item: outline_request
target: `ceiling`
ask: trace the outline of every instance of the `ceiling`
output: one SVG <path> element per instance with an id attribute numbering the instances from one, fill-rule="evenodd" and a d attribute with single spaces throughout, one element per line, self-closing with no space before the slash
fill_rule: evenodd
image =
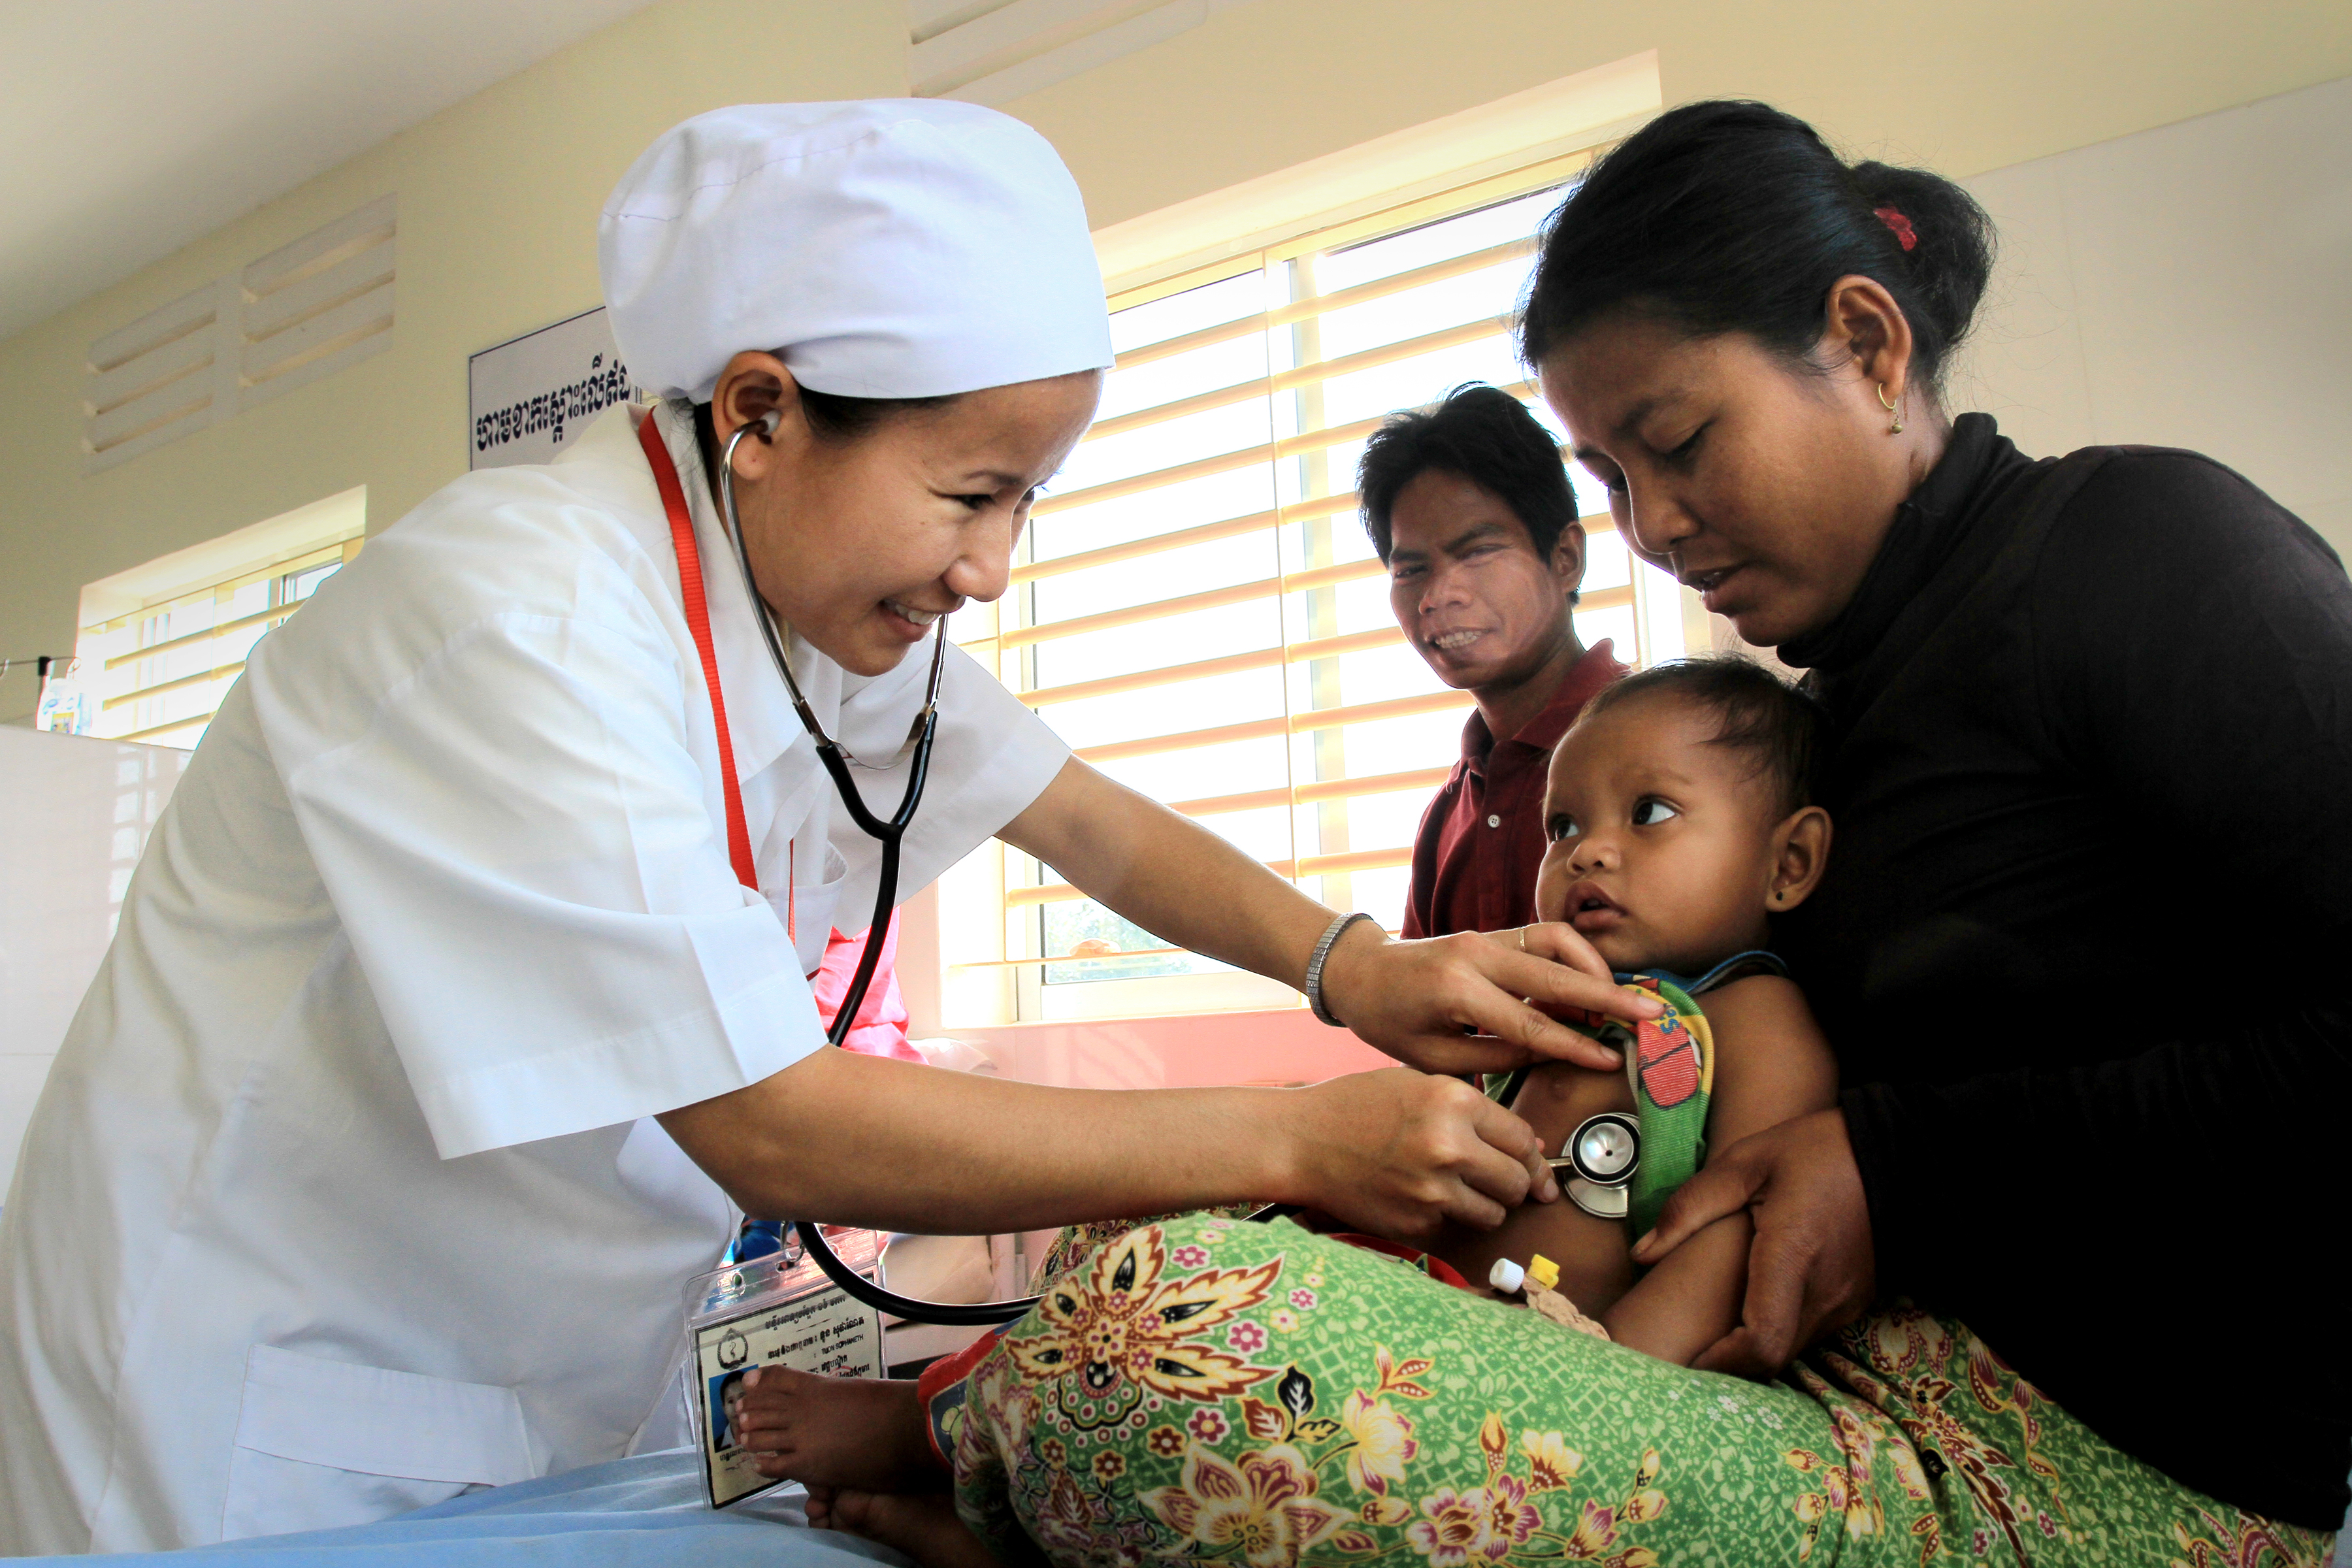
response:
<path id="1" fill-rule="evenodd" d="M 0 146 L 11 150 L 0 163 L 0 341 L 14 335 L 445 108 L 650 4 L 652 0 L 0 0 Z"/>

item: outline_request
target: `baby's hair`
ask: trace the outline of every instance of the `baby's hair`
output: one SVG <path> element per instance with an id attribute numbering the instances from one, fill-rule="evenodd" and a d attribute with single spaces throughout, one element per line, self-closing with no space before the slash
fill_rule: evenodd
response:
<path id="1" fill-rule="evenodd" d="M 1817 699 L 1739 655 L 1712 655 L 1669 661 L 1629 676 L 1605 689 L 1586 706 L 1580 721 L 1645 695 L 1669 695 L 1712 711 L 1719 724 L 1712 742 L 1748 752 L 1757 763 L 1756 776 L 1769 778 L 1778 789 L 1783 816 L 1811 804 L 1826 714 Z"/>

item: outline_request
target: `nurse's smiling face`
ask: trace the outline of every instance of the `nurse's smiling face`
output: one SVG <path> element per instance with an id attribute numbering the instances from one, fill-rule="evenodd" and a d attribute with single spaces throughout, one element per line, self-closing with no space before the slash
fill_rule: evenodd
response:
<path id="1" fill-rule="evenodd" d="M 896 667 L 940 618 L 971 600 L 994 600 L 1009 584 L 1010 558 L 1039 488 L 1058 470 L 1092 420 L 1104 378 L 1093 371 L 968 393 L 938 405 L 891 411 L 869 430 L 845 437 L 812 426 L 788 370 L 772 355 L 744 353 L 731 361 L 713 397 L 713 424 L 721 451 L 733 430 L 778 408 L 783 416 L 773 439 L 748 438 L 735 449 L 735 491 L 755 579 L 765 600 L 795 632 L 849 671 L 871 677 Z"/>

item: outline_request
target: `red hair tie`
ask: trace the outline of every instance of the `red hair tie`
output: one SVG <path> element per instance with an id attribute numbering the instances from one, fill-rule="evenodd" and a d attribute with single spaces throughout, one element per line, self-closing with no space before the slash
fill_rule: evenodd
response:
<path id="1" fill-rule="evenodd" d="M 1902 249 L 1907 253 L 1915 247 L 1917 242 L 1917 236 L 1910 221 L 1897 209 L 1891 207 L 1874 208 L 1874 214 L 1896 238 Z"/>

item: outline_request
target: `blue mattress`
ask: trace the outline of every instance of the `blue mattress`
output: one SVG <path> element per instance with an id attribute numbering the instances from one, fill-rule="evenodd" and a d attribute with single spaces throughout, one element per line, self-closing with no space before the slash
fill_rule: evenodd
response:
<path id="1" fill-rule="evenodd" d="M 798 1487 L 784 1487 L 718 1513 L 704 1506 L 694 1452 L 677 1450 L 629 1458 L 476 1493 L 378 1523 L 322 1531 L 260 1538 L 169 1553 L 12 1560 L 12 1564 L 127 1562 L 155 1555 L 205 1556 L 206 1568 L 238 1563 L 255 1568 L 861 1568 L 871 1563 L 913 1568 L 902 1554 L 848 1535 L 807 1528 Z M 2352 1568 L 2352 1516 L 2334 1556 L 2336 1568 Z"/>
<path id="2" fill-rule="evenodd" d="M 849 1535 L 807 1528 L 798 1487 L 782 1488 L 716 1513 L 704 1505 L 694 1452 L 678 1450 L 642 1456 L 479 1492 L 380 1522 L 329 1531 L 259 1538 L 173 1552 L 90 1558 L 23 1559 L 24 1563 L 90 1563 L 165 1554 L 205 1558 L 205 1568 L 239 1563 L 259 1568 L 503 1568 L 559 1563 L 567 1568 L 865 1568 L 876 1563 L 908 1568 L 908 1558 Z"/>

